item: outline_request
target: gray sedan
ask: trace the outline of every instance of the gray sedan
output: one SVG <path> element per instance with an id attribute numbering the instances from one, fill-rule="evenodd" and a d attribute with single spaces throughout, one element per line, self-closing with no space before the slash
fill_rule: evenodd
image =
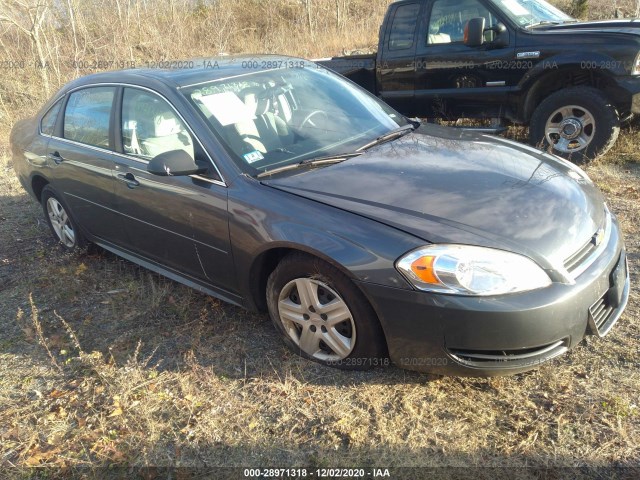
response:
<path id="1" fill-rule="evenodd" d="M 32 118 L 16 123 L 10 139 L 16 173 L 25 189 L 40 203 L 55 237 L 66 251 L 80 249 L 90 242 L 156 272 L 218 298 L 254 310 L 267 310 L 286 344 L 305 358 L 341 368 L 361 369 L 392 362 L 409 369 L 456 375 L 495 375 L 526 371 L 573 348 L 587 335 L 605 336 L 623 313 L 630 292 L 624 245 L 618 223 L 587 174 L 567 161 L 505 139 L 417 122 L 406 118 L 348 80 L 300 58 L 264 56 L 206 60 L 201 67 L 177 70 L 131 70 L 90 75 L 67 84 Z"/>

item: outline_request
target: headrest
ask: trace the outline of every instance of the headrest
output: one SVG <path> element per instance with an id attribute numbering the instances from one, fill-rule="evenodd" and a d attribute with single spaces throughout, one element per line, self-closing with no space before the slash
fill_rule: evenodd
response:
<path id="1" fill-rule="evenodd" d="M 266 114 L 269 109 L 270 103 L 269 98 L 263 98 L 261 94 L 265 91 L 259 87 L 252 87 L 244 90 L 240 94 L 245 104 L 251 112 L 253 112 L 255 116 L 260 116 Z"/>
<path id="2" fill-rule="evenodd" d="M 166 112 L 156 116 L 154 119 L 154 124 L 155 136 L 158 137 L 166 136 L 175 134 L 180 133 L 181 129 L 180 125 L 175 115 L 171 112 Z"/>

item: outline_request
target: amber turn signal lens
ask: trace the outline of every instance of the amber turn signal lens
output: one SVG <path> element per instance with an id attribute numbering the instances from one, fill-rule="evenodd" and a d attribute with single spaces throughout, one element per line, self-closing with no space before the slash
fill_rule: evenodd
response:
<path id="1" fill-rule="evenodd" d="M 412 262 L 411 267 L 412 272 L 422 281 L 428 283 L 437 285 L 441 284 L 433 269 L 433 267 L 436 257 L 432 256 L 423 256 Z"/>

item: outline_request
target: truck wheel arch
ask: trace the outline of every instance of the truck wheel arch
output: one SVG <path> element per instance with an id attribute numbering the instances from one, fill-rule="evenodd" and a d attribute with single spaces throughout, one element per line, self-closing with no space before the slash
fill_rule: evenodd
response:
<path id="1" fill-rule="evenodd" d="M 587 86 L 599 89 L 615 103 L 619 103 L 621 99 L 617 102 L 619 95 L 616 94 L 614 84 L 610 78 L 610 74 L 605 71 L 599 70 L 584 70 L 579 63 L 577 64 L 564 65 L 555 69 L 540 73 L 535 79 L 529 79 L 529 85 L 522 88 L 523 91 L 528 91 L 520 107 L 520 117 L 525 124 L 529 124 L 534 111 L 539 104 L 547 97 L 555 92 L 569 87 L 580 86 Z"/>

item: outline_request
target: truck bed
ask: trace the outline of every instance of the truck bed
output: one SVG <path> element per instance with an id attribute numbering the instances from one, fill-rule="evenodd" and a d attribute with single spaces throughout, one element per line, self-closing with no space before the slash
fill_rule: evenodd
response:
<path id="1" fill-rule="evenodd" d="M 348 78 L 372 93 L 376 95 L 376 86 L 375 82 L 376 68 L 376 53 L 365 54 L 345 56 L 316 60 L 317 63 L 327 68 Z"/>

